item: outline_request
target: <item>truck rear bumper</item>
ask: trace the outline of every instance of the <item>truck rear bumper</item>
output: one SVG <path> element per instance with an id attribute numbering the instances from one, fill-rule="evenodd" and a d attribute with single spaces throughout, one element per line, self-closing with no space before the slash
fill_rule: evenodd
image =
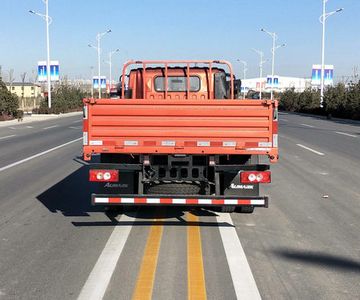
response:
<path id="1" fill-rule="evenodd" d="M 126 195 L 92 194 L 92 205 L 137 205 L 141 206 L 145 205 L 152 206 L 197 206 L 201 207 L 206 206 L 245 206 L 268 207 L 269 198 L 268 196 L 256 197 L 252 197 L 220 196 L 178 195 Z"/>

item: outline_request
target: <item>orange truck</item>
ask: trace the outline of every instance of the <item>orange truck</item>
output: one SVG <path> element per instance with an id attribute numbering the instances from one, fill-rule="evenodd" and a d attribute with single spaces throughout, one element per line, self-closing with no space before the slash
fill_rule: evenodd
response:
<path id="1" fill-rule="evenodd" d="M 118 99 L 84 99 L 83 142 L 84 160 L 89 161 L 89 180 L 97 183 L 92 196 L 92 204 L 109 207 L 130 205 L 135 206 L 191 206 L 215 208 L 225 212 L 239 212 L 252 213 L 255 207 L 268 207 L 269 196 L 260 196 L 259 185 L 271 182 L 270 164 L 260 163 L 260 157 L 267 157 L 266 161 L 273 163 L 278 160 L 278 104 L 276 100 L 258 100 L 240 99 L 241 81 L 235 78 L 231 65 L 226 61 L 130 61 L 124 64 L 118 90 L 119 94 Z"/>

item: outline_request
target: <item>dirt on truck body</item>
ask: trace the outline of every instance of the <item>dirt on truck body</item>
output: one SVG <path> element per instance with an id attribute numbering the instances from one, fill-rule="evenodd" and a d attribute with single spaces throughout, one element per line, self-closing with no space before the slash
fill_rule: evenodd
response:
<path id="1" fill-rule="evenodd" d="M 84 160 L 91 161 L 93 154 L 100 154 L 100 163 L 90 163 L 90 181 L 98 182 L 97 190 L 92 194 L 92 204 L 100 205 L 182 205 L 219 207 L 224 211 L 252 212 L 256 206 L 267 208 L 269 197 L 259 195 L 259 184 L 271 182 L 271 176 L 269 164 L 259 164 L 259 155 L 267 156 L 271 163 L 278 161 L 278 122 L 277 101 L 239 99 L 241 82 L 235 78 L 230 64 L 225 61 L 129 61 L 124 66 L 118 91 L 120 99 L 84 99 Z"/>

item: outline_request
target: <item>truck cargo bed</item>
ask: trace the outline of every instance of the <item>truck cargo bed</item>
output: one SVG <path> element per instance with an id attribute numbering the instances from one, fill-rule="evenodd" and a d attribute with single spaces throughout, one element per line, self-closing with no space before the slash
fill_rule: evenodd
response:
<path id="1" fill-rule="evenodd" d="M 137 99 L 84 99 L 84 158 L 87 160 L 91 159 L 91 154 L 97 153 L 160 154 L 257 154 L 268 155 L 272 163 L 278 159 L 277 136 L 277 101 L 263 100 L 159 100 Z"/>

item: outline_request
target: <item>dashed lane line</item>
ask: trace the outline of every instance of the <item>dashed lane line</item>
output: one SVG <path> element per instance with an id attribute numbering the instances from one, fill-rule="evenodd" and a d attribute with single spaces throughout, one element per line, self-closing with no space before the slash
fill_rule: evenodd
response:
<path id="1" fill-rule="evenodd" d="M 81 140 L 84 139 L 81 137 L 77 139 L 76 139 L 60 145 L 47 150 L 36 154 L 26 158 L 10 164 L 0 168 L 0 172 L 1 172 L 16 166 L 31 160 L 49 153 L 56 150 L 64 147 L 71 144 Z"/>
<path id="2" fill-rule="evenodd" d="M 82 127 L 80 126 L 71 126 L 68 128 L 73 129 L 79 129 Z"/>
<path id="3" fill-rule="evenodd" d="M 118 222 L 130 223 L 129 225 L 115 226 L 115 227 L 103 250 L 90 274 L 79 295 L 77 300 L 98 300 L 103 299 L 105 293 L 125 244 L 127 240 L 133 224 L 134 218 L 122 215 Z"/>
<path id="4" fill-rule="evenodd" d="M 46 130 L 58 127 L 60 125 L 54 125 L 52 126 L 51 126 L 43 128 L 43 130 Z"/>
<path id="5" fill-rule="evenodd" d="M 309 147 L 305 146 L 301 144 L 295 144 L 298 146 L 302 148 L 312 152 L 318 155 L 322 156 L 326 155 L 324 153 L 320 152 Z"/>
<path id="6" fill-rule="evenodd" d="M 200 229 L 200 226 L 187 226 L 187 259 L 188 281 L 188 299 L 194 299 L 199 300 L 206 299 L 206 289 L 204 269 L 203 263 L 202 248 Z M 186 218 L 188 222 L 199 222 L 199 217 L 188 212 Z"/>
<path id="7" fill-rule="evenodd" d="M 8 135 L 10 136 L 6 136 L 0 137 L 0 140 L 6 139 L 17 136 L 15 135 Z"/>
<path id="8" fill-rule="evenodd" d="M 230 271 L 237 299 L 249 299 L 256 300 L 261 299 L 261 297 L 247 259 L 239 238 L 236 232 L 235 227 L 220 226 L 219 229 L 226 256 Z M 233 226 L 233 221 L 228 213 L 219 213 L 217 217 L 217 223 L 227 223 Z"/>
<path id="9" fill-rule="evenodd" d="M 71 122 L 73 123 L 79 123 L 84 121 L 82 120 L 77 120 L 75 121 Z"/>
<path id="10" fill-rule="evenodd" d="M 307 124 L 300 124 L 300 125 L 311 128 L 315 128 L 315 126 Z"/>
<path id="11" fill-rule="evenodd" d="M 341 132 L 336 131 L 335 133 L 346 136 L 351 137 L 357 138 L 358 136 L 352 134 Z"/>

